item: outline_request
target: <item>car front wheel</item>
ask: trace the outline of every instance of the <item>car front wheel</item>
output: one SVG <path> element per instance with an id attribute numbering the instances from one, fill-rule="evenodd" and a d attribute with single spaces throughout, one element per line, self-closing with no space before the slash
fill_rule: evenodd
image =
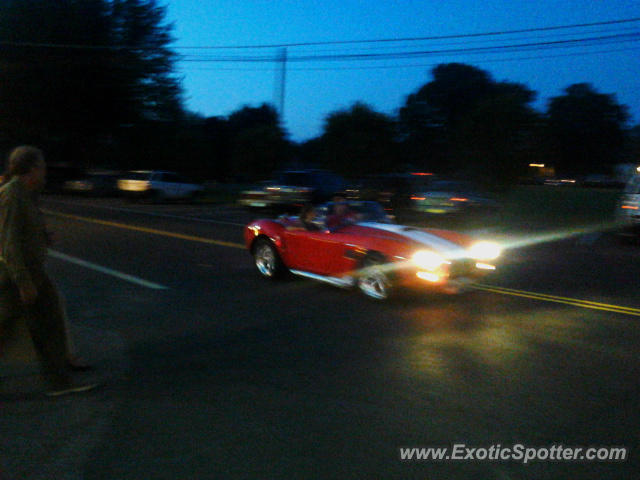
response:
<path id="1" fill-rule="evenodd" d="M 254 262 L 260 274 L 265 277 L 271 279 L 275 279 L 281 276 L 284 270 L 284 266 L 274 245 L 268 240 L 263 238 L 257 240 L 253 250 Z"/>
<path id="2" fill-rule="evenodd" d="M 362 268 L 358 277 L 357 285 L 361 292 L 371 299 L 378 300 L 386 300 L 391 296 L 392 290 L 392 284 L 391 277 L 386 266 L 384 260 L 375 256 L 364 259 Z"/>

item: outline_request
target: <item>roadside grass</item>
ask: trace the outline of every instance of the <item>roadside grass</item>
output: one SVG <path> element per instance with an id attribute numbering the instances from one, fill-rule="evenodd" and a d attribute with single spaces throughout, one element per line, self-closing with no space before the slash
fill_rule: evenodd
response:
<path id="1" fill-rule="evenodd" d="M 615 221 L 615 209 L 621 194 L 619 190 L 574 187 L 534 186 L 518 186 L 502 197 L 503 209 L 498 214 L 498 220 L 499 224 L 518 227 L 522 229 L 548 230 L 562 228 L 567 229 L 598 225 L 613 225 Z"/>
<path id="2" fill-rule="evenodd" d="M 620 190 L 586 188 L 567 186 L 516 186 L 509 191 L 496 196 L 501 207 L 488 213 L 455 218 L 446 218 L 435 215 L 412 220 L 414 224 L 438 228 L 448 228 L 465 231 L 485 230 L 500 233 L 528 233 L 571 232 L 603 230 L 615 228 L 615 209 L 621 194 Z"/>

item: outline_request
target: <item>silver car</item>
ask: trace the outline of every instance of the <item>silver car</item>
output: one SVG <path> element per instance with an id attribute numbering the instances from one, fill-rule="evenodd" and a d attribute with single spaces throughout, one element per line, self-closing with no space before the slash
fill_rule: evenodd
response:
<path id="1" fill-rule="evenodd" d="M 201 185 L 185 179 L 175 172 L 161 171 L 131 171 L 118 180 L 118 189 L 122 194 L 131 198 L 149 199 L 154 201 L 173 200 L 196 199 L 202 195 L 205 188 Z"/>

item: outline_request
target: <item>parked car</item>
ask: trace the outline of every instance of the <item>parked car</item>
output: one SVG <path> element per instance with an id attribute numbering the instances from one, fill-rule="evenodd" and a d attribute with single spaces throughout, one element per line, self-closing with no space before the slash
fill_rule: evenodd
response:
<path id="1" fill-rule="evenodd" d="M 328 200 L 335 194 L 343 191 L 346 185 L 345 179 L 336 174 L 322 170 L 291 170 L 282 172 L 274 181 L 268 182 L 259 187 L 241 192 L 238 204 L 252 208 L 266 208 L 285 209 L 298 208 L 307 203 L 317 203 Z"/>
<path id="2" fill-rule="evenodd" d="M 118 172 L 104 171 L 106 172 L 89 172 L 80 178 L 66 181 L 63 186 L 63 191 L 66 193 L 91 196 L 115 196 L 118 192 L 118 181 L 121 174 Z"/>
<path id="3" fill-rule="evenodd" d="M 499 203 L 484 192 L 475 183 L 468 181 L 442 179 L 436 179 L 428 184 L 424 190 L 415 193 L 411 198 L 411 209 L 416 212 L 443 215 L 474 213 L 484 211 L 489 211 L 499 207 Z"/>
<path id="4" fill-rule="evenodd" d="M 398 173 L 370 175 L 361 179 L 346 190 L 348 198 L 355 200 L 376 201 L 381 204 L 386 211 L 391 215 L 397 215 L 410 208 L 412 203 L 411 199 L 418 192 L 425 190 L 435 177 L 430 173 Z"/>
<path id="5" fill-rule="evenodd" d="M 397 287 L 418 286 L 422 288 L 435 288 L 452 293 L 461 291 L 471 282 L 496 268 L 495 261 L 500 255 L 500 248 L 496 243 L 478 240 L 453 231 L 418 228 L 394 224 L 377 202 L 348 201 L 346 207 L 350 213 L 350 220 L 330 229 L 330 218 L 337 206 L 331 202 L 317 207 L 313 221 L 292 216 L 282 216 L 277 219 L 264 219 L 253 221 L 243 230 L 246 247 L 253 256 L 256 268 L 263 277 L 274 279 L 288 272 L 346 288 L 356 287 L 369 297 L 378 300 L 387 299 Z"/>
<path id="6" fill-rule="evenodd" d="M 154 201 L 189 199 L 194 200 L 203 194 L 204 188 L 202 185 L 189 180 L 174 172 L 164 171 L 130 171 L 117 181 L 118 188 L 121 193 L 126 196 L 133 199 L 146 199 Z"/>
<path id="7" fill-rule="evenodd" d="M 72 165 L 68 163 L 52 163 L 51 165 L 47 165 L 47 179 L 45 187 L 45 193 L 52 193 L 59 194 L 64 192 L 66 182 L 82 179 L 85 175 L 84 169 Z"/>
<path id="8" fill-rule="evenodd" d="M 274 181 L 264 181 L 252 188 L 241 192 L 238 202 L 241 206 L 253 209 L 264 209 L 272 206 L 270 189 L 275 183 Z"/>
<path id="9" fill-rule="evenodd" d="M 622 227 L 620 233 L 627 236 L 640 234 L 640 167 L 638 167 L 638 173 L 630 177 L 625 188 L 617 209 L 617 218 Z"/>

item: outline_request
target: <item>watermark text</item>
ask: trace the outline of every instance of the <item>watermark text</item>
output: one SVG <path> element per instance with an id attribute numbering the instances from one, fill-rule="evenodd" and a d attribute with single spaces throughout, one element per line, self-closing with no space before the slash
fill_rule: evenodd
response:
<path id="1" fill-rule="evenodd" d="M 471 446 L 461 443 L 446 447 L 408 447 L 399 449 L 401 461 L 416 461 L 485 462 L 489 461 L 498 462 L 519 462 L 523 464 L 534 462 L 618 462 L 627 460 L 628 452 L 627 447 L 595 446 L 585 447 L 556 444 L 545 446 L 526 446 L 522 444 L 507 446 L 496 444 L 486 447 Z"/>

